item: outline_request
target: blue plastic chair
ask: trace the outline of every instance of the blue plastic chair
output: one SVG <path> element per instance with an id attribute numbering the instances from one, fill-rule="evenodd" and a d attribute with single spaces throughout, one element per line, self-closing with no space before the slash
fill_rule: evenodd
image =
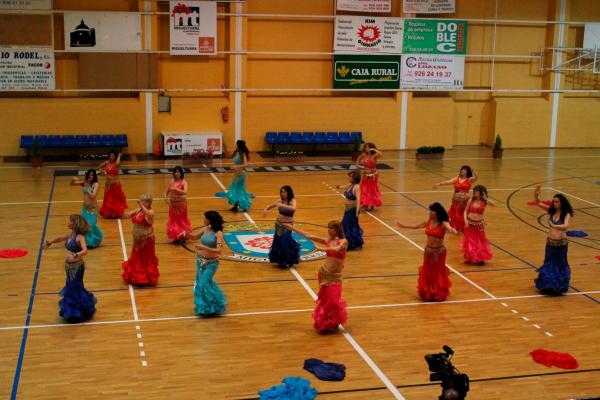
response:
<path id="1" fill-rule="evenodd" d="M 87 135 L 76 135 L 75 138 L 75 144 L 74 142 L 75 147 L 82 148 L 88 147 L 88 143 L 89 139 Z"/>
<path id="2" fill-rule="evenodd" d="M 62 139 L 60 135 L 49 135 L 48 138 L 47 142 L 46 147 L 53 148 L 58 148 L 62 147 Z"/>
<path id="3" fill-rule="evenodd" d="M 351 138 L 353 143 L 355 139 L 357 136 L 361 143 L 363 143 L 362 132 L 358 131 L 353 131 L 355 132 L 351 132 Z"/>
<path id="4" fill-rule="evenodd" d="M 315 132 L 314 138 L 314 142 L 317 144 L 326 144 L 327 142 L 327 136 L 325 132 Z"/>
<path id="5" fill-rule="evenodd" d="M 303 143 L 308 144 L 310 144 L 314 143 L 314 132 L 303 132 L 302 137 Z"/>
<path id="6" fill-rule="evenodd" d="M 338 143 L 347 144 L 351 144 L 352 142 L 350 132 L 339 132 L 338 137 Z"/>
<path id="7" fill-rule="evenodd" d="M 329 144 L 333 144 L 338 143 L 338 133 L 336 132 L 327 132 L 327 143 Z"/>
<path id="8" fill-rule="evenodd" d="M 22 135 L 20 139 L 20 148 L 28 149 L 32 147 L 33 143 L 33 135 Z"/>
<path id="9" fill-rule="evenodd" d="M 118 134 L 116 135 L 115 136 L 115 145 L 118 147 L 128 147 L 128 138 L 126 134 Z"/>
<path id="10" fill-rule="evenodd" d="M 72 135 L 63 135 L 61 138 L 61 147 L 66 148 L 74 148 L 75 146 L 75 137 Z"/>
<path id="11" fill-rule="evenodd" d="M 302 144 L 303 142 L 302 133 L 300 132 L 291 132 L 290 137 L 290 143 L 293 144 Z"/>
<path id="12" fill-rule="evenodd" d="M 282 144 L 286 144 L 290 142 L 290 137 L 289 132 L 278 132 L 277 139 L 277 143 Z"/>
<path id="13" fill-rule="evenodd" d="M 114 135 L 110 134 L 105 134 L 103 135 L 102 136 L 102 146 L 106 147 L 110 147 L 115 146 L 115 139 Z"/>
<path id="14" fill-rule="evenodd" d="M 91 147 L 101 147 L 102 145 L 102 136 L 100 135 L 89 135 L 88 140 L 88 146 Z"/>
<path id="15" fill-rule="evenodd" d="M 36 137 L 37 138 L 40 146 L 43 147 L 47 147 L 48 137 L 47 135 L 37 135 L 34 137 L 34 141 Z"/>
<path id="16" fill-rule="evenodd" d="M 267 132 L 266 133 L 266 140 L 267 144 L 271 144 L 272 145 L 277 143 L 277 133 L 275 132 L 269 131 Z"/>

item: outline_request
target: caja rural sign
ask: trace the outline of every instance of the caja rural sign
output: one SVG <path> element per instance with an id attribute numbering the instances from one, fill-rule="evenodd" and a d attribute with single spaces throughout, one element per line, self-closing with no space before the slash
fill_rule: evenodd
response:
<path id="1" fill-rule="evenodd" d="M 334 73 L 333 86 L 335 88 L 372 89 L 398 89 L 400 81 L 400 56 L 390 55 L 360 55 L 334 55 L 333 72 Z"/>

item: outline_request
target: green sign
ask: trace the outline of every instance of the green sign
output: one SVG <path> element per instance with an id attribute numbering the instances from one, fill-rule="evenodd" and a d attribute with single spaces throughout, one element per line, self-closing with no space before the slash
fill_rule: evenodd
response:
<path id="1" fill-rule="evenodd" d="M 366 55 L 359 54 L 355 55 L 334 55 L 334 60 L 333 65 L 334 71 L 333 88 L 338 88 L 345 89 L 349 88 L 356 89 L 398 89 L 400 84 L 400 71 L 401 57 L 398 55 Z"/>
<path id="2" fill-rule="evenodd" d="M 467 21 L 452 20 L 444 19 L 430 20 L 406 19 L 404 25 L 403 54 L 466 54 L 467 44 Z"/>

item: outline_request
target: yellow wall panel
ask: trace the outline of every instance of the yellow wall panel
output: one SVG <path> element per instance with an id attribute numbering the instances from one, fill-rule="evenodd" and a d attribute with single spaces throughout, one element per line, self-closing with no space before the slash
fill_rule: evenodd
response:
<path id="1" fill-rule="evenodd" d="M 503 142 L 503 146 L 507 148 L 526 147 L 549 147 L 552 102 L 543 98 L 495 98 L 495 133 L 501 135 Z"/>
<path id="2" fill-rule="evenodd" d="M 600 97 L 595 99 L 575 98 L 561 98 L 560 111 L 558 116 L 557 147 L 600 147 L 600 120 L 598 116 L 600 109 Z"/>
<path id="3" fill-rule="evenodd" d="M 448 97 L 416 97 L 411 100 L 408 105 L 407 136 L 407 148 L 416 148 L 422 146 L 443 146 L 447 148 L 452 148 L 453 142 L 453 134 L 455 113 L 452 98 Z"/>

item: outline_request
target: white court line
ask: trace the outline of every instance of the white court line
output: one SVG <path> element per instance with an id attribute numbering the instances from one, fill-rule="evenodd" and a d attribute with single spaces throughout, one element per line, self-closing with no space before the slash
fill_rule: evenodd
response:
<path id="1" fill-rule="evenodd" d="M 343 336 L 353 347 L 359 354 L 367 364 L 385 385 L 397 400 L 405 400 L 398 390 L 395 385 L 393 385 L 387 377 L 362 348 L 346 330 L 342 325 L 340 325 Z M 290 270 L 292 273 L 314 300 L 316 300 L 317 296 L 304 279 L 300 275 L 294 267 L 291 267 Z M 210 173 L 211 176 L 220 187 L 225 190 L 225 186 L 221 182 L 214 173 Z M 252 224 L 257 225 L 248 213 L 244 212 L 244 215 Z"/>
<path id="2" fill-rule="evenodd" d="M 120 236 L 121 241 L 121 245 L 124 261 L 127 261 L 128 258 L 127 253 L 122 226 L 121 219 L 117 219 Z M 129 284 L 129 291 L 132 308 L 134 319 L 135 321 L 139 320 L 138 315 L 134 292 L 131 284 Z"/>
<path id="3" fill-rule="evenodd" d="M 568 193 L 558 189 L 551 187 L 550 188 L 550 189 L 563 194 L 574 198 L 587 203 L 595 206 L 600 207 L 600 204 L 589 201 L 574 195 Z"/>
<path id="4" fill-rule="evenodd" d="M 532 299 L 550 297 L 546 295 L 538 294 L 536 295 L 528 295 L 505 297 L 500 297 L 493 299 L 488 297 L 475 299 L 447 300 L 443 302 L 421 302 L 380 304 L 351 306 L 346 307 L 349 309 L 367 309 L 390 308 L 415 307 L 423 307 L 427 306 L 432 307 L 453 304 L 489 302 Z M 21 330 L 25 328 L 35 329 L 52 328 L 63 328 L 78 327 L 86 325 L 106 325 L 136 323 L 147 322 L 156 322 L 186 320 L 197 320 L 198 316 L 182 316 L 180 317 L 167 317 L 147 318 L 136 320 L 131 319 L 125 320 L 98 321 L 84 322 L 76 324 L 46 324 L 23 326 L 14 326 L 0 327 L 0 331 L 15 330 Z M 315 311 L 313 307 L 304 309 L 295 309 L 264 311 L 223 314 L 220 317 L 241 317 L 263 315 L 272 315 L 309 312 Z M 582 292 L 573 292 L 565 294 L 565 296 L 580 296 L 585 295 L 600 294 L 600 290 L 596 291 Z M 136 329 L 139 330 L 139 325 L 136 325 Z"/>

